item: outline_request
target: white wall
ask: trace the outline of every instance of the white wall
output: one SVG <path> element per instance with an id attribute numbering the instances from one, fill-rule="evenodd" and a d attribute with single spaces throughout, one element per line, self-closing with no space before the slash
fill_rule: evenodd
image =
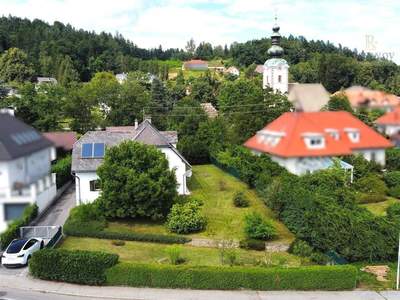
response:
<path id="1" fill-rule="evenodd" d="M 82 173 L 78 173 L 74 174 L 79 178 L 76 178 L 75 182 L 76 188 L 76 205 L 84 204 L 93 202 L 95 199 L 99 197 L 100 193 L 100 191 L 90 191 L 90 181 L 99 179 L 96 173 L 97 172 L 80 172 Z"/>
<path id="2" fill-rule="evenodd" d="M 384 133 L 389 136 L 390 136 L 400 133 L 400 125 L 385 125 L 384 128 Z"/>
<path id="3" fill-rule="evenodd" d="M 93 201 L 100 196 L 100 191 L 90 191 L 90 181 L 98 179 L 96 172 L 80 172 L 75 175 L 80 178 L 75 180 L 76 188 L 76 201 L 77 205 L 80 205 L 79 200 L 79 193 L 80 195 L 80 199 L 82 203 L 89 203 Z M 186 164 L 182 160 L 172 149 L 168 148 L 159 148 L 160 151 L 164 153 L 169 163 L 169 168 L 175 170 L 178 185 L 177 189 L 179 195 L 189 194 L 186 183 Z"/>
<path id="4" fill-rule="evenodd" d="M 280 66 L 268 67 L 264 66 L 263 81 L 263 88 L 270 87 L 275 91 L 279 91 L 283 94 L 288 92 L 288 67 L 286 66 Z M 281 82 L 279 82 L 279 74 L 281 77 Z"/>
<path id="5" fill-rule="evenodd" d="M 386 159 L 385 154 L 385 150 L 383 149 L 365 149 L 361 150 L 356 150 L 352 152 L 359 154 L 362 154 L 365 159 L 369 161 L 371 161 L 374 157 L 374 160 L 378 163 L 383 166 L 385 166 Z"/>

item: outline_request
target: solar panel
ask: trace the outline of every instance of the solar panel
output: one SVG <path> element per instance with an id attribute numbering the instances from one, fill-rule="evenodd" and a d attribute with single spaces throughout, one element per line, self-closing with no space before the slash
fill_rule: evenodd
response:
<path id="1" fill-rule="evenodd" d="M 93 144 L 91 143 L 86 143 L 82 145 L 82 158 L 92 158 L 93 156 Z"/>
<path id="2" fill-rule="evenodd" d="M 93 149 L 93 157 L 96 158 L 102 158 L 104 157 L 105 149 L 105 144 L 103 143 L 94 143 Z"/>

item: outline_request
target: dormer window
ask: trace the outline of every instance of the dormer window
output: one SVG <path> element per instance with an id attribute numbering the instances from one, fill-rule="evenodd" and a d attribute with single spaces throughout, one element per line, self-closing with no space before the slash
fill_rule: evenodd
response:
<path id="1" fill-rule="evenodd" d="M 259 143 L 262 143 L 269 146 L 274 147 L 279 143 L 281 139 L 285 134 L 284 132 L 280 132 L 267 130 L 262 130 L 258 132 L 257 133 L 257 139 Z"/>
<path id="2" fill-rule="evenodd" d="M 325 139 L 322 133 L 304 133 L 303 135 L 304 141 L 308 149 L 320 149 L 325 148 Z"/>
<path id="3" fill-rule="evenodd" d="M 347 134 L 348 137 L 350 141 L 354 143 L 358 143 L 360 140 L 360 133 L 358 129 L 354 128 L 345 128 L 344 130 Z"/>
<path id="4" fill-rule="evenodd" d="M 336 141 L 340 139 L 340 135 L 338 130 L 336 129 L 328 128 L 324 130 Z"/>

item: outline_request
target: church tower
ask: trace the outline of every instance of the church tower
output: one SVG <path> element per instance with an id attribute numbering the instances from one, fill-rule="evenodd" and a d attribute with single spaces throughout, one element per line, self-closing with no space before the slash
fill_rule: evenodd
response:
<path id="1" fill-rule="evenodd" d="M 279 92 L 283 94 L 288 93 L 288 72 L 289 66 L 286 60 L 281 58 L 284 52 L 283 48 L 280 45 L 281 36 L 279 32 L 280 27 L 275 23 L 271 37 L 272 45 L 268 50 L 268 55 L 271 57 L 264 63 L 263 82 L 263 87 L 264 89 L 268 87 L 272 88 L 275 92 Z M 275 22 L 278 20 L 275 16 Z"/>

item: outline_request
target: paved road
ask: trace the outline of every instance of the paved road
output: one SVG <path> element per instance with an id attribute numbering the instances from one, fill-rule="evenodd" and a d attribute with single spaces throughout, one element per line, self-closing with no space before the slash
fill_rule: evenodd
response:
<path id="1" fill-rule="evenodd" d="M 40 226 L 59 226 L 64 224 L 68 217 L 70 210 L 74 207 L 76 202 L 75 199 L 75 185 L 71 183 L 71 185 L 51 208 L 37 221 L 35 225 Z"/>

